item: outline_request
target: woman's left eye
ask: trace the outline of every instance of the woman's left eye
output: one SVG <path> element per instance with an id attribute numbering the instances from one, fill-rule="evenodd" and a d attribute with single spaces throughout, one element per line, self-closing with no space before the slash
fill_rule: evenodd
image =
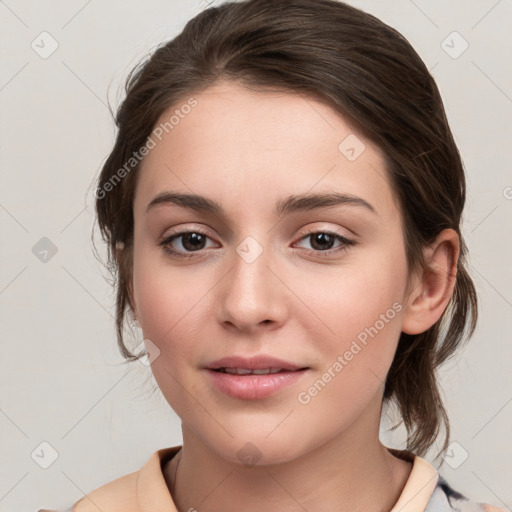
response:
<path id="1" fill-rule="evenodd" d="M 307 234 L 300 240 L 310 240 L 310 243 L 313 249 L 308 251 L 314 252 L 316 255 L 325 256 L 330 256 L 334 253 L 337 253 L 347 249 L 350 245 L 355 245 L 356 242 L 336 233 L 328 231 L 318 231 Z M 341 243 L 333 250 L 331 249 L 336 239 Z"/>
<path id="2" fill-rule="evenodd" d="M 200 231 L 184 231 L 165 238 L 159 243 L 165 251 L 173 256 L 181 258 L 190 258 L 194 256 L 194 252 L 198 252 L 206 248 L 205 244 L 208 239 L 212 240 L 204 233 Z M 356 244 L 356 242 L 336 233 L 328 231 L 316 231 L 307 234 L 300 239 L 301 241 L 309 239 L 312 247 L 309 251 L 321 256 L 330 256 L 335 253 L 345 250 L 350 246 Z M 332 246 L 336 240 L 340 242 L 338 246 L 333 249 Z M 180 241 L 181 248 L 176 248 L 175 242 Z"/>

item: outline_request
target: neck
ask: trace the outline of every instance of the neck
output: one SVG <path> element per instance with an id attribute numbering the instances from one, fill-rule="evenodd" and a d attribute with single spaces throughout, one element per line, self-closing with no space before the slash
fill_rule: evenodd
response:
<path id="1" fill-rule="evenodd" d="M 172 497 L 180 512 L 192 511 L 209 512 L 215 510 L 230 512 L 242 510 L 248 512 L 275 509 L 285 512 L 303 509 L 312 512 L 332 511 L 345 512 L 363 511 L 368 512 L 389 512 L 399 498 L 411 471 L 412 464 L 393 456 L 378 439 L 378 421 L 376 430 L 366 428 L 375 423 L 373 418 L 364 418 L 364 413 L 357 424 L 320 446 L 314 448 L 289 461 L 272 464 L 248 466 L 228 460 L 207 445 L 190 430 L 183 426 L 183 449 L 164 469 L 164 475 L 169 489 L 174 489 Z M 178 467 L 177 478 L 174 482 L 176 467 Z"/>

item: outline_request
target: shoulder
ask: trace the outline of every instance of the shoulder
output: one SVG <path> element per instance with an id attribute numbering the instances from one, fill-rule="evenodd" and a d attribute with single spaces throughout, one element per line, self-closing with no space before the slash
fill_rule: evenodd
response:
<path id="1" fill-rule="evenodd" d="M 471 500 L 463 494 L 454 489 L 440 474 L 438 481 L 431 498 L 424 512 L 449 512 L 453 511 L 462 512 L 506 512 L 505 509 L 493 506 L 489 504 L 478 502 Z"/>
<path id="2" fill-rule="evenodd" d="M 123 476 L 104 485 L 90 492 L 65 510 L 44 509 L 40 509 L 36 512 L 98 512 L 98 510 L 112 512 L 139 512 L 137 501 L 136 484 L 138 471 Z"/>
<path id="3" fill-rule="evenodd" d="M 150 510 L 163 509 L 171 512 L 176 510 L 168 489 L 163 472 L 163 465 L 181 450 L 181 445 L 157 450 L 147 461 L 141 469 L 124 475 L 99 487 L 85 495 L 66 510 L 51 510 L 41 509 L 37 512 L 141 512 L 141 510 Z"/>
<path id="4" fill-rule="evenodd" d="M 94 490 L 79 500 L 71 507 L 70 512 L 96 512 L 99 510 L 104 510 L 110 512 L 139 512 L 137 493 L 137 482 L 139 470 L 116 479 Z"/>

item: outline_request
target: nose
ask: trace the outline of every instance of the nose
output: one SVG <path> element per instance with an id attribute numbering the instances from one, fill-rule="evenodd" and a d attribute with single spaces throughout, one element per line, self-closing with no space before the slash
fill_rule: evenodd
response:
<path id="1" fill-rule="evenodd" d="M 264 249 L 254 242 L 249 241 L 246 245 L 242 243 L 233 254 L 232 263 L 232 269 L 225 277 L 219 289 L 219 320 L 226 328 L 247 333 L 254 333 L 260 330 L 270 330 L 278 328 L 285 323 L 288 312 L 289 298 L 287 288 L 279 274 L 276 258 L 272 258 L 271 249 Z"/>

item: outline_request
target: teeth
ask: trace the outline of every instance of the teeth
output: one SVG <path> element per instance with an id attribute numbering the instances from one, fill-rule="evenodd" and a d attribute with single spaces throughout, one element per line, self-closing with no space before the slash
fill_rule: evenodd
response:
<path id="1" fill-rule="evenodd" d="M 270 369 L 266 368 L 268 369 L 254 369 L 252 372 L 252 373 L 257 374 L 266 374 L 270 373 Z"/>
<path id="2" fill-rule="evenodd" d="M 254 374 L 258 375 L 263 374 L 274 374 L 283 371 L 281 368 L 276 368 L 256 369 L 234 368 L 223 368 L 219 371 L 226 373 L 243 375 L 250 374 Z"/>

